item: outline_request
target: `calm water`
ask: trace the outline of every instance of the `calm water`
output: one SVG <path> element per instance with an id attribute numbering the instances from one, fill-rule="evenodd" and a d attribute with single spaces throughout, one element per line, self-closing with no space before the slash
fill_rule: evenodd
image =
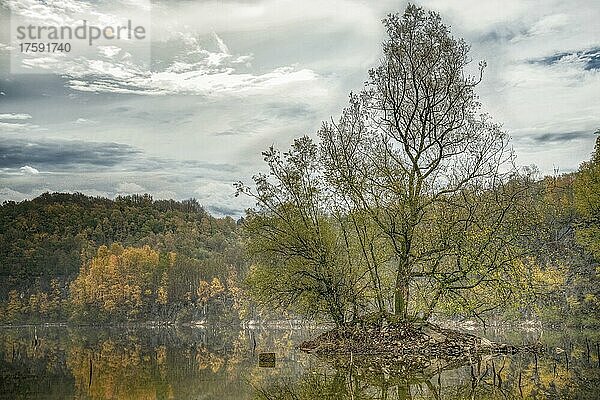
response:
<path id="1" fill-rule="evenodd" d="M 473 364 L 441 371 L 434 362 L 427 370 L 411 371 L 401 376 L 391 375 L 374 360 L 366 362 L 353 358 L 351 367 L 347 362 L 323 359 L 300 352 L 294 346 L 316 333 L 300 330 L 274 330 L 205 329 L 184 327 L 170 328 L 101 329 L 96 328 L 38 327 L 0 328 L 0 398 L 15 399 L 268 399 L 361 399 L 436 398 L 441 399 L 600 398 L 600 371 L 598 357 L 598 334 L 594 332 L 544 332 L 541 339 L 549 348 L 548 353 L 537 357 L 529 354 L 473 360 Z M 488 338 L 517 344 L 536 341 L 540 332 L 485 332 Z M 275 368 L 260 367 L 258 360 L 258 352 L 275 352 L 277 357 Z"/>

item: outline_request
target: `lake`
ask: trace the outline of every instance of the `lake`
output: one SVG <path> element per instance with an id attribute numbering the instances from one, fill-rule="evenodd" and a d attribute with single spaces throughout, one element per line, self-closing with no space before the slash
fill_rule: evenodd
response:
<path id="1" fill-rule="evenodd" d="M 409 399 L 434 398 L 441 399 L 600 398 L 599 334 L 593 331 L 488 331 L 483 335 L 491 339 L 516 344 L 535 342 L 539 337 L 548 351 L 538 356 L 530 354 L 490 357 L 474 360 L 469 364 L 446 370 L 437 370 L 434 363 L 425 371 L 412 371 L 402 376 L 393 376 L 371 364 L 362 366 L 359 361 L 335 368 L 330 360 L 304 353 L 295 348 L 300 342 L 320 333 L 306 329 L 261 329 L 179 327 L 145 327 L 113 328 L 51 326 L 0 327 L 0 397 L 8 399 L 326 399 Z M 275 352 L 275 365 L 259 366 L 259 353 Z"/>

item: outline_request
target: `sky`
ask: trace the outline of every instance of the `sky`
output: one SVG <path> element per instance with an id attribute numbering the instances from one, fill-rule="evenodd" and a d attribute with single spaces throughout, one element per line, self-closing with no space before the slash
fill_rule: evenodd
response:
<path id="1" fill-rule="evenodd" d="M 47 191 L 75 192 L 108 197 L 146 192 L 157 198 L 196 199 L 215 215 L 240 216 L 252 203 L 248 198 L 234 197 L 233 181 L 251 182 L 252 175 L 264 169 L 261 151 L 272 145 L 284 150 L 296 136 L 314 136 L 322 121 L 339 117 L 351 91 L 360 91 L 369 69 L 377 64 L 385 34 L 380 20 L 389 12 L 403 12 L 407 2 L 342 0 L 321 1 L 257 0 L 223 1 L 127 0 L 84 1 L 76 0 L 0 0 L 0 200 L 23 201 Z M 510 134 L 519 166 L 536 165 L 543 174 L 574 171 L 593 152 L 594 133 L 600 126 L 600 6 L 596 0 L 555 1 L 491 0 L 424 0 L 415 3 L 439 12 L 455 36 L 462 37 L 470 44 L 473 69 L 481 59 L 487 63 L 483 81 L 476 89 L 484 110 Z M 13 34 L 17 20 L 33 24 L 70 24 L 82 15 L 101 25 L 116 24 L 128 19 L 146 28 L 146 40 L 99 41 L 68 54 L 22 55 Z"/>

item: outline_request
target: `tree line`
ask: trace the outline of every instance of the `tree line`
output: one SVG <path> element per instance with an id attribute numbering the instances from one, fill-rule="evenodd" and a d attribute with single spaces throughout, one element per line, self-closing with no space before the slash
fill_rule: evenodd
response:
<path id="1" fill-rule="evenodd" d="M 70 319 L 83 322 L 105 323 L 134 320 L 198 320 L 214 318 L 237 321 L 246 311 L 241 286 L 246 267 L 240 243 L 238 223 L 231 218 L 216 218 L 209 215 L 197 201 L 153 200 L 149 195 L 133 195 L 112 200 L 76 194 L 46 193 L 30 201 L 6 202 L 0 206 L 0 273 L 3 282 L 0 286 L 0 318 L 6 322 L 64 321 Z"/>

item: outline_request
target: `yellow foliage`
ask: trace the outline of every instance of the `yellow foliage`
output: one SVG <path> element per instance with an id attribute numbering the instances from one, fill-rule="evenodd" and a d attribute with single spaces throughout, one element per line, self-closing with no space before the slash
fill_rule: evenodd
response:
<path id="1" fill-rule="evenodd" d="M 167 289 L 163 286 L 160 286 L 157 291 L 157 303 L 161 304 L 166 305 L 168 301 Z"/>
<path id="2" fill-rule="evenodd" d="M 211 295 L 210 284 L 207 282 L 203 280 L 202 279 L 199 283 L 198 287 L 197 292 L 198 297 L 201 302 L 206 302 L 210 299 Z"/>
<path id="3" fill-rule="evenodd" d="M 584 295 L 584 302 L 586 303 L 590 303 L 595 304 L 593 303 L 598 303 L 598 299 L 594 294 L 588 293 Z"/>
<path id="4" fill-rule="evenodd" d="M 21 314 L 23 305 L 21 300 L 20 295 L 16 290 L 9 291 L 9 300 L 6 308 L 5 315 L 8 320 L 15 320 Z"/>
<path id="5" fill-rule="evenodd" d="M 167 304 L 166 271 L 161 271 L 160 254 L 148 246 L 139 248 L 131 247 L 124 248 L 118 244 L 112 244 L 109 249 L 105 245 L 99 248 L 96 256 L 87 264 L 82 267 L 78 276 L 71 285 L 71 301 L 75 308 L 81 310 L 87 307 L 102 311 L 108 314 L 118 314 L 129 317 L 136 316 L 152 303 Z M 169 268 L 175 260 L 175 256 L 172 252 L 167 258 Z"/>
<path id="6" fill-rule="evenodd" d="M 221 282 L 217 277 L 216 277 L 212 279 L 210 287 L 211 295 L 211 297 L 215 297 L 219 295 L 224 292 L 224 287 Z"/>

